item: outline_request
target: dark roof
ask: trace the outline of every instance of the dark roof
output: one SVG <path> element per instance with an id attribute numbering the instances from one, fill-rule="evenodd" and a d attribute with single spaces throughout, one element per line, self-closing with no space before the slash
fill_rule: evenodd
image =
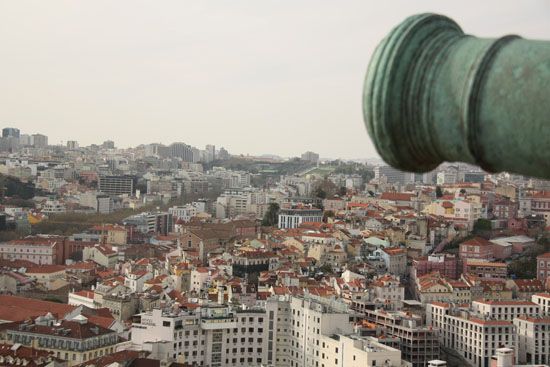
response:
<path id="1" fill-rule="evenodd" d="M 143 354 L 138 351 L 124 350 L 125 351 L 120 351 L 113 353 L 87 361 L 77 366 L 78 367 L 92 366 L 99 367 L 104 367 L 116 362 L 126 362 L 131 363 L 134 359 L 138 358 Z"/>
<path id="2" fill-rule="evenodd" d="M 58 335 L 63 337 L 82 340 L 102 335 L 114 333 L 115 332 L 111 330 L 90 322 L 86 322 L 82 323 L 77 321 L 62 320 L 52 326 L 49 326 L 38 324 L 32 321 L 14 322 L 1 326 L 5 330 L 9 330 L 17 332 L 21 331 L 27 333 L 47 335 Z"/>

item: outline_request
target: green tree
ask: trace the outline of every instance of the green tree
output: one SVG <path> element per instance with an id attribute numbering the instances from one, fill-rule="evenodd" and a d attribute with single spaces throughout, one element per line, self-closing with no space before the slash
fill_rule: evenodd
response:
<path id="1" fill-rule="evenodd" d="M 478 233 L 486 231 L 491 231 L 492 229 L 491 221 L 486 219 L 480 218 L 474 223 L 473 233 Z"/>
<path id="2" fill-rule="evenodd" d="M 324 179 L 316 181 L 314 187 L 313 193 L 314 197 L 320 198 L 321 199 L 330 198 L 334 196 L 338 192 L 338 188 L 332 181 L 325 177 Z"/>
<path id="3" fill-rule="evenodd" d="M 262 226 L 274 226 L 278 224 L 278 213 L 280 209 L 279 204 L 275 203 L 270 203 L 269 207 L 262 220 Z"/>

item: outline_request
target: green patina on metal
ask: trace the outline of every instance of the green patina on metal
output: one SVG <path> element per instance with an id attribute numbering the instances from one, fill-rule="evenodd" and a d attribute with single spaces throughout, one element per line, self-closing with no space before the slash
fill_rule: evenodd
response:
<path id="1" fill-rule="evenodd" d="M 363 108 L 365 123 L 378 152 L 387 163 L 402 170 L 420 172 L 432 170 L 444 161 L 460 161 L 475 164 L 490 172 L 507 171 L 526 175 L 550 178 L 550 42 L 526 40 L 516 36 L 507 36 L 497 39 L 485 39 L 466 35 L 454 21 L 444 16 L 432 14 L 420 14 L 408 18 L 396 27 L 378 46 L 370 61 L 364 85 Z"/>

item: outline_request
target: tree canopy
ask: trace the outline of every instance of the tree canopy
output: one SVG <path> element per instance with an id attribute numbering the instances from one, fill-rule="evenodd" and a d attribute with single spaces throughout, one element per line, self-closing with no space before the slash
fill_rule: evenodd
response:
<path id="1" fill-rule="evenodd" d="M 275 203 L 270 203 L 269 207 L 262 220 L 262 226 L 274 226 L 278 224 L 278 214 L 280 209 L 279 204 Z"/>

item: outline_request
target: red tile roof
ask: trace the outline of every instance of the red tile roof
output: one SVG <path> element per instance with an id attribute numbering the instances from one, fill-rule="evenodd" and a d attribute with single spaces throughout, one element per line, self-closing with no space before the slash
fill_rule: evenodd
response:
<path id="1" fill-rule="evenodd" d="M 473 301 L 480 303 L 493 306 L 495 305 L 500 306 L 519 306 L 523 305 L 528 306 L 536 306 L 536 304 L 530 301 L 522 300 L 479 300 L 477 301 Z"/>
<path id="2" fill-rule="evenodd" d="M 20 297 L 7 295 L 0 295 L 0 320 L 13 321 L 19 321 L 45 314 L 50 311 L 53 314 L 57 314 L 60 318 L 73 311 L 76 307 L 71 305 Z"/>
<path id="3" fill-rule="evenodd" d="M 29 274 L 48 274 L 60 272 L 66 270 L 66 267 L 62 265 L 42 265 L 38 266 L 34 265 L 36 266 L 27 269 L 26 273 Z"/>
<path id="4" fill-rule="evenodd" d="M 491 242 L 481 237 L 475 237 L 471 239 L 461 243 L 461 245 L 464 244 L 464 245 L 481 246 L 491 246 L 492 244 Z"/>
<path id="5" fill-rule="evenodd" d="M 472 322 L 486 326 L 510 326 L 514 325 L 511 322 L 502 320 L 485 320 L 477 318 L 470 318 L 469 321 Z"/>
<path id="6" fill-rule="evenodd" d="M 441 204 L 443 208 L 453 208 L 454 206 L 454 204 L 449 201 L 445 201 Z"/>
<path id="7" fill-rule="evenodd" d="M 43 358 L 46 359 L 51 356 L 53 356 L 53 352 L 46 351 L 20 345 L 16 348 L 14 345 L 8 344 L 0 344 L 0 356 L 5 358 L 10 356 L 15 359 L 13 365 L 16 365 L 15 358 L 24 359 L 29 361 L 35 359 Z M 32 366 L 38 364 L 27 364 L 27 366 Z M 5 365 L 10 365 L 6 360 Z M 18 362 L 17 365 L 21 365 Z"/>
<path id="8" fill-rule="evenodd" d="M 94 292 L 86 290 L 80 290 L 82 291 L 74 292 L 75 296 L 76 295 L 87 298 L 94 300 L 94 294 L 95 296 Z"/>
<path id="9" fill-rule="evenodd" d="M 550 324 L 550 316 L 530 317 L 523 315 L 521 315 L 517 317 L 517 318 L 522 320 L 538 324 Z"/>
<path id="10" fill-rule="evenodd" d="M 410 201 L 414 195 L 415 194 L 409 193 L 405 193 L 387 192 L 383 192 L 380 198 L 381 200 L 396 201 Z"/>

